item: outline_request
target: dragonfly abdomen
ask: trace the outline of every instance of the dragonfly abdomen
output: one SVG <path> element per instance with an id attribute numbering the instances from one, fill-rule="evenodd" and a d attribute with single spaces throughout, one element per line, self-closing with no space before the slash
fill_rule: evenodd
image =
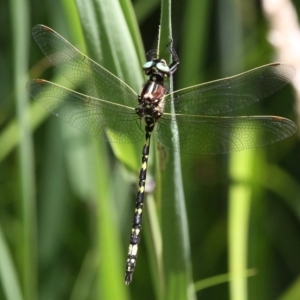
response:
<path id="1" fill-rule="evenodd" d="M 142 165 L 139 176 L 139 187 L 136 200 L 135 212 L 133 220 L 126 266 L 125 278 L 125 282 L 127 285 L 131 283 L 134 270 L 136 265 L 136 261 L 138 253 L 138 246 L 140 242 L 141 227 L 144 200 L 145 194 L 145 187 L 148 161 L 151 135 L 156 123 L 162 115 L 164 106 L 163 99 L 167 91 L 164 85 L 164 79 L 170 76 L 176 71 L 179 61 L 174 49 L 171 48 L 171 43 L 167 46 L 173 57 L 174 60 L 169 67 L 164 60 L 156 59 L 146 63 L 143 68 L 146 75 L 149 75 L 149 80 L 144 85 L 138 98 L 139 104 L 138 108 L 136 108 L 136 112 L 141 119 L 144 119 L 145 123 L 145 142 L 142 153 Z"/>
<path id="2" fill-rule="evenodd" d="M 134 271 L 138 252 L 138 248 L 140 241 L 143 208 L 145 191 L 145 187 L 147 170 L 147 165 L 148 161 L 151 133 L 153 129 L 153 126 L 150 126 L 151 130 L 147 132 L 147 124 L 146 127 L 146 139 L 145 143 L 143 147 L 142 156 L 142 166 L 140 171 L 139 180 L 139 187 L 137 195 L 136 202 L 135 211 L 132 226 L 131 234 L 130 238 L 130 242 L 127 259 L 125 278 L 125 282 L 128 286 L 132 280 L 132 275 Z"/>

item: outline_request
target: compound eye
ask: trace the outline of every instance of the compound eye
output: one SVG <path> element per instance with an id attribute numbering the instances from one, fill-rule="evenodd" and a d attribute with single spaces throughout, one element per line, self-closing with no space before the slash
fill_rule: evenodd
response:
<path id="1" fill-rule="evenodd" d="M 164 63 L 160 62 L 161 63 L 157 63 L 156 66 L 158 70 L 165 73 L 169 73 L 170 71 L 169 67 Z"/>
<path id="2" fill-rule="evenodd" d="M 143 66 L 143 69 L 147 69 L 151 68 L 156 64 L 152 61 L 150 61 L 146 62 Z"/>

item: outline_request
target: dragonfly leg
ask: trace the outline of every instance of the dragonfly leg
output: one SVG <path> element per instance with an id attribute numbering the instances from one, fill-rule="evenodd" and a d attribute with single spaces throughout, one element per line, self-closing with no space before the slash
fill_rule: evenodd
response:
<path id="1" fill-rule="evenodd" d="M 172 56 L 172 62 L 169 66 L 170 70 L 170 75 L 172 75 L 177 69 L 180 63 L 179 58 L 175 49 L 173 46 L 173 39 L 171 39 L 167 46 L 167 47 L 169 51 Z"/>

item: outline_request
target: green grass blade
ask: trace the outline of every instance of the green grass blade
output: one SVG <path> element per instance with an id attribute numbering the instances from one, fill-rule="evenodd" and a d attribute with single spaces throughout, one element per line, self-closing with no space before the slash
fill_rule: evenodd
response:
<path id="1" fill-rule="evenodd" d="M 26 92 L 25 87 L 27 79 L 27 75 L 28 66 L 27 59 L 29 46 L 27 37 L 29 33 L 29 9 L 27 1 L 11 1 L 12 25 L 14 34 L 13 45 L 14 52 L 13 56 L 14 62 L 14 80 L 17 109 L 17 117 L 20 125 L 19 129 L 20 141 L 20 166 L 21 186 L 22 208 L 23 217 L 22 248 L 21 246 L 23 264 L 22 277 L 25 299 L 37 299 L 37 289 L 38 285 L 37 280 L 38 276 L 37 271 L 37 234 L 35 192 L 35 180 L 33 144 L 30 127 L 30 121 L 26 112 L 29 106 L 29 98 Z"/>
<path id="2" fill-rule="evenodd" d="M 145 226 L 143 227 L 145 239 L 146 240 L 149 260 L 149 266 L 151 270 L 153 281 L 154 288 L 156 296 L 156 299 L 164 299 L 163 290 L 164 292 L 164 278 L 163 269 L 162 246 L 162 241 L 160 223 L 158 217 L 158 209 L 155 200 L 158 200 L 158 197 L 154 199 L 153 195 L 149 194 L 147 196 L 145 210 Z"/>
<path id="3" fill-rule="evenodd" d="M 234 180 L 229 189 L 229 200 L 228 243 L 229 251 L 228 256 L 229 272 L 231 275 L 231 280 L 229 284 L 229 292 L 231 300 L 246 300 L 248 297 L 248 286 L 247 279 L 241 275 L 247 270 L 248 238 L 250 206 L 252 193 L 252 189 L 248 183 L 252 175 L 252 163 L 254 158 L 255 152 L 250 150 L 230 154 L 229 176 Z M 242 27 L 240 16 L 241 4 L 228 1 L 219 2 L 219 16 L 220 44 L 221 52 L 220 54 L 222 75 L 239 71 L 243 68 L 241 64 L 243 56 L 240 50 L 243 42 Z M 227 43 L 230 38 L 231 44 Z"/>
<path id="4" fill-rule="evenodd" d="M 252 192 L 252 188 L 250 184 L 251 180 L 254 157 L 256 152 L 252 150 L 245 150 L 231 155 L 230 166 L 230 174 L 233 181 L 229 190 L 229 222 L 228 227 L 229 249 L 229 266 L 231 281 L 230 280 L 231 291 L 230 289 L 231 299 L 247 299 L 247 278 L 241 275 L 245 274 L 247 267 L 248 229 Z"/>
<path id="5" fill-rule="evenodd" d="M 18 133 L 21 129 L 20 130 L 21 124 L 15 119 L 11 120 L 2 131 L 0 135 L 0 142 L 1 146 L 0 151 L 0 161 L 6 158 L 9 153 L 19 144 L 20 140 L 20 136 Z M 29 120 L 30 126 L 30 130 L 34 131 L 49 115 L 46 111 L 42 109 L 38 103 L 32 103 L 31 107 L 27 107 L 25 111 L 23 112 Z M 26 91 L 23 92 L 26 93 Z"/>
<path id="6" fill-rule="evenodd" d="M 195 290 L 198 291 L 208 288 L 213 287 L 216 285 L 229 282 L 231 280 L 235 280 L 234 276 L 235 277 L 237 277 L 237 276 L 227 273 L 229 274 L 223 274 L 200 280 L 197 282 L 195 282 Z M 242 273 L 238 276 L 242 277 L 240 278 L 253 276 L 257 274 L 257 272 L 255 269 L 252 269 L 245 271 L 244 274 Z"/>
<path id="7" fill-rule="evenodd" d="M 21 287 L 18 279 L 16 266 L 14 264 L 12 256 L 10 252 L 9 246 L 6 241 L 1 227 L 0 228 L 0 258 L 1 256 L 0 265 L 0 276 L 5 296 L 7 300 L 20 300 L 24 299 L 22 295 Z"/>
<path id="8" fill-rule="evenodd" d="M 111 1 L 109 4 L 105 1 L 92 1 L 87 3 L 83 1 L 77 1 L 78 9 L 81 16 L 84 35 L 88 46 L 88 51 L 92 58 L 130 85 L 134 90 L 138 91 L 143 81 L 139 60 L 136 54 L 136 48 L 141 49 L 142 44 L 139 36 L 131 37 L 130 30 L 133 31 L 133 23 L 129 29 L 126 19 L 123 13 L 122 8 L 117 1 Z M 139 166 L 139 155 L 142 143 L 124 145 L 120 144 L 111 144 L 116 156 L 127 165 L 136 170 Z M 128 13 L 132 11 L 130 7 L 126 10 L 127 18 L 134 18 Z M 114 34 L 112 34 L 111 28 L 114 28 Z"/>
<path id="9" fill-rule="evenodd" d="M 183 63 L 180 66 L 178 73 L 178 77 L 180 84 L 179 88 L 183 88 L 203 82 L 203 76 L 205 60 L 205 52 L 209 37 L 208 38 L 209 30 L 209 18 L 211 11 L 212 2 L 208 0 L 199 1 L 197 0 L 188 0 L 186 3 L 186 8 L 184 11 L 182 28 L 181 29 L 184 34 L 182 38 L 183 40 L 180 46 L 181 54 L 180 58 Z M 193 29 L 197 27 L 197 31 Z"/>
<path id="10" fill-rule="evenodd" d="M 162 216 L 163 255 L 165 278 L 165 299 L 194 299 L 195 297 L 192 282 L 190 248 L 189 234 L 182 178 L 180 153 L 174 153 L 170 151 L 168 157 L 168 161 L 163 175 L 162 186 Z M 159 57 L 165 58 L 169 57 L 168 61 L 170 62 L 170 54 L 166 48 L 166 46 L 172 37 L 171 6 L 171 1 L 167 0 L 162 0 L 161 23 L 159 38 Z M 173 89 L 172 77 L 170 80 L 170 91 L 174 90 Z M 171 132 L 178 135 L 178 132 Z"/>
<path id="11" fill-rule="evenodd" d="M 134 2 L 134 9 L 136 13 L 136 16 L 139 22 L 140 23 L 146 19 L 160 4 L 160 2 L 159 0 L 147 1 L 139 0 Z"/>
<path id="12" fill-rule="evenodd" d="M 132 9 L 123 5 L 121 8 L 119 1 L 92 1 L 88 3 L 77 0 L 78 9 L 82 22 L 83 31 L 86 38 L 87 48 L 92 58 L 122 79 L 137 91 L 142 81 L 139 59 L 136 54 L 136 45 L 141 45 L 140 39 L 133 41 L 130 31 L 134 31 L 132 22 L 129 30 L 126 20 L 130 19 L 129 13 Z M 123 257 L 120 243 L 117 237 L 119 233 L 114 225 L 116 216 L 114 201 L 112 198 L 113 190 L 117 188 L 117 183 L 113 181 L 112 175 L 109 166 L 106 162 L 107 152 L 104 150 L 106 145 L 102 145 L 99 149 L 99 153 L 96 158 L 98 162 L 95 166 L 94 174 L 98 179 L 98 183 L 95 182 L 95 194 L 98 200 L 98 242 L 99 252 L 101 256 L 99 264 L 99 293 L 103 299 L 126 299 L 128 296 L 128 290 L 124 283 L 124 274 L 125 262 L 121 258 Z M 139 165 L 139 153 L 141 148 L 134 144 L 130 145 L 113 144 L 113 149 L 118 158 L 130 166 L 137 170 Z M 131 75 L 136 73 L 136 77 Z M 124 9 L 127 16 L 124 15 Z"/>

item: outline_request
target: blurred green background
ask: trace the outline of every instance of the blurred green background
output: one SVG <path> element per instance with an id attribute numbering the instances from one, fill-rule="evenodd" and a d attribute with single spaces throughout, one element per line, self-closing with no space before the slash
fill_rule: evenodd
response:
<path id="1" fill-rule="evenodd" d="M 0 275 L 0 299 L 216 299 L 295 300 L 300 298 L 300 145 L 297 134 L 283 141 L 259 149 L 243 151 L 232 155 L 200 156 L 181 155 L 184 196 L 189 227 L 182 229 L 183 234 L 189 233 L 183 256 L 187 253 L 185 275 L 173 286 L 169 284 L 168 266 L 160 260 L 169 253 L 161 253 L 161 222 L 171 229 L 174 224 L 164 222 L 164 212 L 161 207 L 166 187 L 160 177 L 168 176 L 162 165 L 169 155 L 159 150 L 150 160 L 149 182 L 158 188 L 148 197 L 139 256 L 132 284 L 128 287 L 124 286 L 124 272 L 140 162 L 141 145 L 112 145 L 90 138 L 47 113 L 29 98 L 24 85 L 31 78 L 43 78 L 62 84 L 63 79 L 43 56 L 31 36 L 31 28 L 36 24 L 44 24 L 52 28 L 81 50 L 123 79 L 138 92 L 143 81 L 139 66 L 145 61 L 144 51 L 157 47 L 161 3 L 157 1 L 76 0 L 0 0 Z M 269 23 L 265 18 L 259 1 L 201 0 L 180 0 L 172 2 L 172 24 L 174 43 L 181 63 L 174 79 L 176 89 L 236 74 L 276 60 L 276 53 L 267 40 Z M 297 122 L 295 93 L 290 85 L 261 102 L 236 113 L 240 115 L 279 115 Z M 234 281 L 232 276 L 234 270 L 242 271 Z M 177 290 L 186 291 L 185 296 L 179 295 Z M 299 12 L 299 3 L 295 2 L 295 10 Z M 162 237 L 169 228 L 162 228 Z M 158 160 L 158 153 L 166 156 Z M 173 249 L 169 243 L 164 249 Z"/>

